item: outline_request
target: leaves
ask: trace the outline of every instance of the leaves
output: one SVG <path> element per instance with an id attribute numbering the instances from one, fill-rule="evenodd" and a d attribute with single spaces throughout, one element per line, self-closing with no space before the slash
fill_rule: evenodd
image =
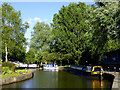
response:
<path id="1" fill-rule="evenodd" d="M 3 55 L 2 54 L 2 59 L 5 60 L 5 47 L 8 47 L 7 48 L 8 56 L 9 60 L 13 60 L 11 61 L 16 60 L 23 61 L 25 54 L 25 47 L 24 47 L 26 44 L 26 40 L 24 36 L 26 29 L 29 27 L 27 23 L 23 24 L 21 18 L 20 14 L 21 15 L 20 11 L 18 11 L 18 12 L 14 10 L 14 8 L 7 3 L 3 3 L 2 8 L 2 26 L 1 24 L 2 28 L 2 49 L 3 47 L 2 51 Z M 6 44 L 6 46 L 4 45 Z"/>
<path id="2" fill-rule="evenodd" d="M 61 9 L 60 11 L 59 9 L 59 14 L 54 14 L 53 22 L 52 26 L 53 30 L 52 28 L 52 35 L 53 33 L 55 43 L 54 43 L 52 47 L 53 51 L 53 52 L 60 53 L 64 55 L 63 58 L 63 59 L 67 59 L 68 61 L 69 57 L 66 55 L 70 55 L 70 56 L 74 62 L 74 58 L 75 59 L 79 61 L 80 58 L 85 47 L 85 36 L 84 34 L 86 33 L 88 26 L 87 28 L 87 23 L 85 22 L 87 17 L 86 9 L 86 5 L 85 4 L 80 2 L 79 4 L 72 3 L 68 6 L 65 7 L 64 5 Z"/>
<path id="3" fill-rule="evenodd" d="M 49 25 L 42 22 L 37 22 L 35 26 L 33 27 L 34 31 L 33 33 L 32 31 L 32 36 L 30 44 L 30 49 L 32 49 L 35 55 L 34 60 L 36 60 L 38 62 L 43 61 L 41 62 L 45 62 L 45 60 L 49 60 L 46 58 L 49 56 L 50 46 L 51 38 L 50 31 L 51 33 Z"/>

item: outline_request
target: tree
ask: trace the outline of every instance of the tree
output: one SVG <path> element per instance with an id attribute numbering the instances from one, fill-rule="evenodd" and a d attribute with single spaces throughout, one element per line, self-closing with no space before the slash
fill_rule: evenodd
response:
<path id="1" fill-rule="evenodd" d="M 51 40 L 50 31 L 51 33 L 49 25 L 42 22 L 37 22 L 35 26 L 33 27 L 34 31 L 32 34 L 31 43 L 30 44 L 30 48 L 34 49 L 34 51 L 36 55 L 41 54 L 42 59 L 44 59 L 43 61 L 45 62 L 44 60 L 48 60 L 46 59 L 47 57 L 46 58 L 46 54 L 47 56 L 50 51 L 50 47 L 49 47 Z"/>
<path id="2" fill-rule="evenodd" d="M 102 57 L 103 57 L 104 53 L 109 52 L 113 50 L 115 50 L 120 49 L 119 34 L 118 32 L 120 31 L 118 23 L 119 21 L 118 22 L 119 15 L 115 13 L 118 13 L 119 11 L 118 4 L 120 3 L 116 2 L 100 2 L 102 3 L 97 3 L 98 7 L 92 6 L 88 7 L 87 11 L 88 11 L 89 18 L 88 21 L 90 29 L 89 32 L 88 37 L 89 35 L 88 44 L 89 42 L 88 47 L 91 48 L 91 55 L 93 60 L 94 58 L 94 62 L 95 64 L 98 60 L 101 61 Z"/>
<path id="3" fill-rule="evenodd" d="M 21 14 L 19 10 L 18 12 L 14 10 L 14 8 L 7 3 L 3 3 L 2 8 L 2 26 L 1 24 L 2 30 L 2 49 L 3 47 L 2 52 L 2 58 L 5 59 L 6 63 L 8 60 L 8 56 L 10 60 L 11 58 L 12 60 L 11 56 L 12 58 L 16 53 L 16 57 L 19 56 L 21 57 L 22 56 L 17 54 L 21 54 L 21 52 L 25 51 L 24 45 L 25 47 L 26 43 L 26 38 L 24 36 L 26 30 L 29 26 L 28 27 L 28 23 L 23 24 L 21 18 Z M 14 60 L 16 59 L 18 58 L 14 58 Z M 14 50 L 16 51 L 13 51 Z M 24 53 L 25 55 L 25 52 Z"/>
<path id="4" fill-rule="evenodd" d="M 2 36 L 2 30 L 1 25 L 2 27 L 2 9 L 0 5 L 0 36 Z M 0 62 L 2 59 L 2 38 L 0 38 Z"/>
<path id="5" fill-rule="evenodd" d="M 78 2 L 80 3 L 78 4 L 72 3 L 68 6 L 64 6 L 60 9 L 58 14 L 54 14 L 53 22 L 52 27 L 52 32 L 54 40 L 54 42 L 52 46 L 51 44 L 52 50 L 52 51 L 57 53 L 66 54 L 65 56 L 70 55 L 72 55 L 73 60 L 75 60 L 75 59 L 79 62 L 83 52 L 84 52 L 85 47 L 86 33 L 88 28 L 87 25 L 86 20 L 87 18 L 86 7 L 85 3 Z"/>
<path id="6" fill-rule="evenodd" d="M 25 61 L 23 62 L 28 63 L 32 63 L 33 61 L 33 64 L 36 60 L 35 59 L 35 53 L 33 49 L 29 49 L 29 50 L 26 54 Z"/>

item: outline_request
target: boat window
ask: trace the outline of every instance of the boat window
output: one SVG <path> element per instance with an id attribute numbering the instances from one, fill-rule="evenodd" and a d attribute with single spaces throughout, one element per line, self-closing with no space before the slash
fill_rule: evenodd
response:
<path id="1" fill-rule="evenodd" d="M 91 66 L 87 66 L 87 70 L 90 71 L 91 71 L 92 67 Z"/>
<path id="2" fill-rule="evenodd" d="M 101 71 L 101 68 L 97 67 L 98 68 L 94 68 L 94 71 Z"/>

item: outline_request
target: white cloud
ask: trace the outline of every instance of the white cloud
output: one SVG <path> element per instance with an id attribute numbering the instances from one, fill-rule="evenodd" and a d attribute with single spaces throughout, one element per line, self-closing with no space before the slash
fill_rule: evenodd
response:
<path id="1" fill-rule="evenodd" d="M 35 21 L 40 21 L 40 18 L 39 17 L 35 17 L 34 20 Z"/>
<path id="2" fill-rule="evenodd" d="M 38 17 L 34 17 L 36 18 L 31 19 L 33 18 L 29 18 L 27 22 L 30 24 L 28 25 L 33 25 L 37 22 L 45 22 L 45 23 L 49 20 L 45 19 L 42 20 Z"/>

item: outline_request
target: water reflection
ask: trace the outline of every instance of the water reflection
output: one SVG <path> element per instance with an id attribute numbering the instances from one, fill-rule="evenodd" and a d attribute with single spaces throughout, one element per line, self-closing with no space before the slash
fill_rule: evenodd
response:
<path id="1" fill-rule="evenodd" d="M 101 88 L 101 90 L 104 90 L 102 89 L 106 88 L 110 89 L 111 85 L 110 87 L 111 83 L 106 80 L 98 81 L 100 80 L 91 80 L 93 90 L 96 90 L 96 88 Z"/>
<path id="2" fill-rule="evenodd" d="M 106 87 L 108 88 L 110 84 L 110 82 L 103 80 L 100 84 L 99 80 L 93 80 L 93 79 L 91 80 L 85 77 L 80 76 L 72 74 L 68 72 L 62 71 L 51 71 L 47 70 L 43 71 L 44 70 L 37 69 L 34 74 L 34 77 L 32 79 L 20 82 L 7 85 L 3 85 L 3 88 L 94 88 L 92 89 L 96 88 L 100 88 L 101 85 L 103 89 L 104 88 Z"/>
<path id="3" fill-rule="evenodd" d="M 52 70 L 46 69 L 42 70 L 45 71 L 54 71 L 58 72 L 58 70 L 56 70 L 54 69 L 55 70 L 50 69 Z"/>
<path id="4" fill-rule="evenodd" d="M 101 88 L 99 87 L 103 88 L 104 84 L 104 83 L 103 79 L 101 82 L 98 80 L 91 80 L 93 88 Z"/>

